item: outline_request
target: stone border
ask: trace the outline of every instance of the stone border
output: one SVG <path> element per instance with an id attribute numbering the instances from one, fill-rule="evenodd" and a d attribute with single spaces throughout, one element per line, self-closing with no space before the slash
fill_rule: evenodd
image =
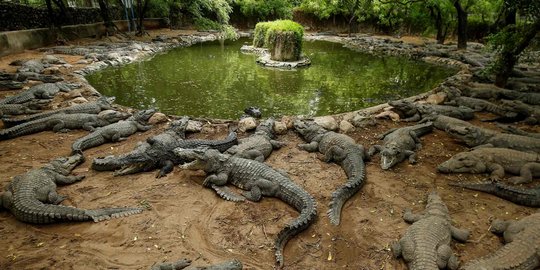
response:
<path id="1" fill-rule="evenodd" d="M 242 53 L 259 55 L 259 57 L 255 62 L 265 67 L 275 68 L 282 69 L 290 69 L 306 67 L 311 65 L 311 60 L 303 55 L 300 60 L 296 61 L 287 62 L 281 61 L 277 61 L 270 59 L 270 54 L 267 48 L 259 48 L 249 45 L 243 45 L 240 50 Z"/>

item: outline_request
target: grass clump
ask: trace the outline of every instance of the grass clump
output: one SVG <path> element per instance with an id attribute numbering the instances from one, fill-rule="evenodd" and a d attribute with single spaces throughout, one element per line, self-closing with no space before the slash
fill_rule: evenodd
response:
<path id="1" fill-rule="evenodd" d="M 303 26 L 290 20 L 277 20 L 275 21 L 258 23 L 255 27 L 253 45 L 255 47 L 265 47 L 269 49 L 273 57 L 279 55 L 292 55 L 278 60 L 297 60 L 300 58 L 302 47 L 302 43 L 304 31 Z"/>

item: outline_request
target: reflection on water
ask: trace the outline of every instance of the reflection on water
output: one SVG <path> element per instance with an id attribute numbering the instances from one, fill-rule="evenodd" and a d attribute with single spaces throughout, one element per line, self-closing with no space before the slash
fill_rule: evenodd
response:
<path id="1" fill-rule="evenodd" d="M 352 51 L 339 44 L 324 41 L 304 42 L 304 52 L 312 61 L 312 66 L 297 70 L 280 70 L 264 68 L 255 63 L 256 56 L 241 54 L 239 48 L 245 43 L 251 43 L 246 38 L 235 42 L 228 42 L 222 47 L 219 42 L 199 44 L 188 48 L 179 48 L 156 56 L 149 60 L 135 63 L 118 68 L 109 68 L 90 75 L 86 78 L 98 91 L 109 96 L 116 96 L 116 103 L 140 109 L 154 107 L 169 114 L 212 117 L 217 118 L 237 118 L 247 106 L 257 106 L 261 108 L 264 116 L 300 114 L 307 115 L 324 115 L 356 110 L 398 98 L 410 96 L 427 91 L 455 71 L 440 67 L 396 57 L 376 57 Z"/>

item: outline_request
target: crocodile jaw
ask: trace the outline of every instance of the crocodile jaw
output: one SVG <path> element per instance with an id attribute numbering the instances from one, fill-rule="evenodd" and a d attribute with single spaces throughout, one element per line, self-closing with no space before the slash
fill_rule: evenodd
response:
<path id="1" fill-rule="evenodd" d="M 384 170 L 386 170 L 390 168 L 396 164 L 397 162 L 397 157 L 392 155 L 381 155 L 381 168 Z"/>
<path id="2" fill-rule="evenodd" d="M 182 169 L 187 170 L 204 170 L 206 166 L 206 164 L 200 160 L 198 159 L 195 160 L 191 162 L 180 165 L 178 166 Z"/>

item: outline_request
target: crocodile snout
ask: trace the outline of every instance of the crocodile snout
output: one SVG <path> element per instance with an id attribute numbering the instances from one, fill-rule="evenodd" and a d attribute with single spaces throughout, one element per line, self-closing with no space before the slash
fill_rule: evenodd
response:
<path id="1" fill-rule="evenodd" d="M 447 167 L 442 164 L 437 167 L 437 171 L 443 173 L 449 173 L 450 171 L 448 167 Z"/>

